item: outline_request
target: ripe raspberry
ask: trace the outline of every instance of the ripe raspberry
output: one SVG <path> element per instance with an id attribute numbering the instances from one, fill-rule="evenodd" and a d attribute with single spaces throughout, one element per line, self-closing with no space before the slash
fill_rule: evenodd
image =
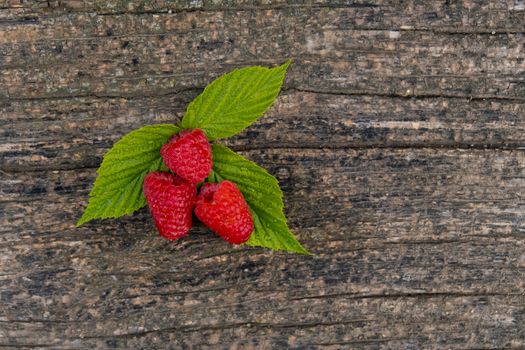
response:
<path id="1" fill-rule="evenodd" d="M 146 199 L 155 223 L 160 235 L 170 240 L 175 240 L 187 234 L 192 226 L 192 211 L 195 203 L 196 195 L 196 189 L 195 185 L 185 181 L 177 176 L 166 172 L 152 172 L 145 177 L 144 184 L 144 194 Z"/>
<path id="2" fill-rule="evenodd" d="M 193 130 L 184 130 L 170 139 L 169 142 L 162 147 L 160 152 L 167 167 L 184 179 L 195 184 L 204 181 L 209 174 L 212 168 L 211 147 L 204 133 L 198 128 Z"/>
<path id="3" fill-rule="evenodd" d="M 242 194 L 234 183 L 227 181 L 219 183 L 208 183 L 202 186 L 200 193 L 197 198 L 195 212 L 196 216 L 206 225 L 230 243 L 239 244 L 243 243 L 247 241 L 254 229 L 253 220 L 248 206 Z"/>

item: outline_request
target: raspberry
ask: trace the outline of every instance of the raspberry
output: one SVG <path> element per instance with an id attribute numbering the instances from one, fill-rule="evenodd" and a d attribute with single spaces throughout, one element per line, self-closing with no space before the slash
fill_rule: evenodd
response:
<path id="1" fill-rule="evenodd" d="M 165 172 L 152 172 L 145 177 L 144 184 L 144 194 L 146 199 L 155 223 L 160 235 L 170 240 L 175 240 L 187 234 L 192 226 L 192 211 L 195 203 L 196 195 L 196 186 L 175 175 Z"/>
<path id="2" fill-rule="evenodd" d="M 207 183 L 202 186 L 200 193 L 197 198 L 195 212 L 196 216 L 206 225 L 230 243 L 239 244 L 246 242 L 250 236 L 254 229 L 253 220 L 248 206 L 242 194 L 234 183 L 227 181 L 219 183 Z"/>
<path id="3" fill-rule="evenodd" d="M 193 130 L 184 130 L 170 139 L 169 142 L 162 147 L 160 152 L 167 167 L 179 176 L 188 181 L 195 184 L 199 183 L 205 180 L 211 171 L 212 167 L 211 147 L 204 133 L 198 128 Z"/>

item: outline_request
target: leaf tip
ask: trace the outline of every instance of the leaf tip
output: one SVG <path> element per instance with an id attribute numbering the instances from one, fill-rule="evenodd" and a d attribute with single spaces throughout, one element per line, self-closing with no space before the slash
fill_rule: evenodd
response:
<path id="1" fill-rule="evenodd" d="M 76 221 L 75 227 L 78 228 L 85 223 L 90 220 L 91 219 L 89 219 L 85 217 L 85 212 L 77 222 Z"/>
<path id="2" fill-rule="evenodd" d="M 286 70 L 292 63 L 292 61 L 293 60 L 289 59 L 285 61 L 286 62 L 282 64 L 281 67 L 282 67 Z"/>
<path id="3" fill-rule="evenodd" d="M 308 256 L 314 256 L 315 254 L 307 250 L 301 245 L 299 244 L 300 245 L 300 249 L 296 250 L 298 251 L 293 251 L 296 253 Z"/>
<path id="4" fill-rule="evenodd" d="M 290 252 L 299 254 L 304 255 L 311 256 L 315 255 L 302 246 L 302 245 L 294 236 L 294 241 L 295 241 L 293 245 L 284 249 L 285 250 Z"/>
<path id="5" fill-rule="evenodd" d="M 292 63 L 292 60 L 290 59 L 288 59 L 281 65 L 274 68 L 275 69 L 280 72 L 279 73 L 279 74 L 283 74 L 283 77 L 286 73 L 288 68 Z"/>

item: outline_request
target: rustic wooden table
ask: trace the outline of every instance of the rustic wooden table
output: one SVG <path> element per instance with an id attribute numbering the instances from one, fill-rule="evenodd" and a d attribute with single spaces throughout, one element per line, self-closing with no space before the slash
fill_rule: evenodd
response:
<path id="1" fill-rule="evenodd" d="M 42 1 L 0 0 L 0 348 L 82 349 L 105 348 L 136 349 L 287 349 L 488 349 L 525 347 L 525 5 L 523 0 L 483 1 L 241 1 L 129 1 L 82 0 Z M 255 64 L 273 66 L 289 58 L 294 59 L 278 101 L 261 121 L 227 144 L 275 174 L 282 184 L 290 226 L 303 244 L 317 255 L 310 257 L 228 245 L 201 227 L 180 242 L 170 243 L 157 236 L 146 209 L 126 218 L 92 223 L 75 229 L 103 154 L 121 135 L 146 124 L 179 121 L 187 104 L 211 79 L 234 68 Z"/>

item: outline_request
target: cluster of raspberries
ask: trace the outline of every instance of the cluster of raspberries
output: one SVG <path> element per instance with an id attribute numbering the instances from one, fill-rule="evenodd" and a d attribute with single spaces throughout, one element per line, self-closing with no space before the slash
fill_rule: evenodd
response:
<path id="1" fill-rule="evenodd" d="M 174 136 L 162 147 L 160 152 L 165 164 L 174 174 L 166 172 L 151 172 L 144 178 L 144 194 L 159 233 L 164 237 L 171 240 L 177 239 L 187 234 L 192 226 L 192 212 L 203 223 L 227 241 L 234 244 L 240 244 L 247 241 L 254 229 L 253 220 L 248 206 L 242 194 L 234 183 L 225 180 L 219 183 L 204 183 L 197 195 L 197 185 L 207 178 L 212 168 L 211 146 L 203 132 L 199 129 L 184 130 Z"/>

